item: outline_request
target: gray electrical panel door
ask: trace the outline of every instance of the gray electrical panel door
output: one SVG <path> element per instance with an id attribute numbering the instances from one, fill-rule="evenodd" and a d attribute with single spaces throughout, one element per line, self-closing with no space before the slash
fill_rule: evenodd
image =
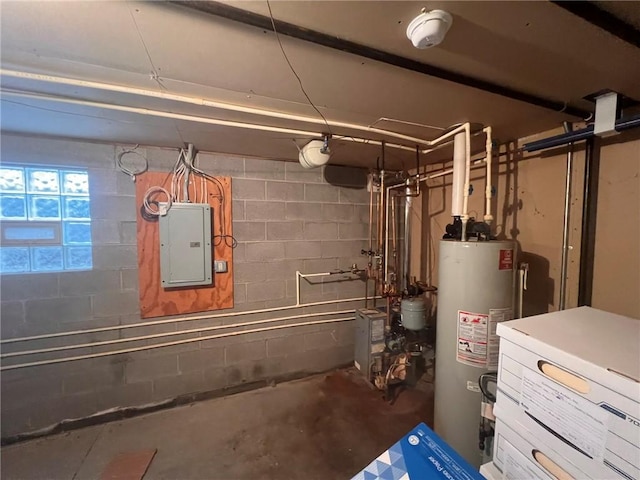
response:
<path id="1" fill-rule="evenodd" d="M 166 214 L 159 217 L 160 252 L 161 268 L 161 282 L 163 288 L 169 288 L 212 284 L 212 248 L 211 207 L 207 204 L 185 203 L 173 203 Z M 165 208 L 167 204 L 161 203 L 160 208 Z"/>

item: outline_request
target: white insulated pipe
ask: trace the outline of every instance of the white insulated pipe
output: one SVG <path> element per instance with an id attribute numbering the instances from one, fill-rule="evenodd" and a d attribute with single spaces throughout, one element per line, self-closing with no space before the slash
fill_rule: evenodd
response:
<path id="1" fill-rule="evenodd" d="M 12 370 L 22 368 L 47 365 L 109 356 L 142 351 L 202 341 L 207 340 L 254 333 L 304 326 L 315 325 L 352 321 L 354 316 L 332 319 L 281 325 L 239 331 L 180 340 L 158 344 L 111 351 L 48 360 L 31 362 L 20 364 L 4 366 L 0 367 L 0 371 Z"/>
<path id="2" fill-rule="evenodd" d="M 410 180 L 407 178 L 407 186 L 405 190 L 404 219 L 404 223 L 403 260 L 403 270 L 404 290 L 408 291 L 411 282 L 410 273 L 411 241 L 411 223 L 412 195 L 410 184 L 409 185 Z M 419 185 L 417 181 L 415 185 Z"/>
<path id="3" fill-rule="evenodd" d="M 229 121 L 199 116 L 175 113 L 136 107 L 132 107 L 101 102 L 74 99 L 49 95 L 18 92 L 2 89 L 2 96 L 13 96 L 32 99 L 44 100 L 59 103 L 93 107 L 102 109 L 120 111 L 129 113 L 188 121 L 224 126 L 288 134 L 299 136 L 306 136 L 323 138 L 324 134 L 320 133 L 294 129 L 233 121 Z"/>
<path id="4" fill-rule="evenodd" d="M 482 130 L 486 135 L 486 174 L 485 197 L 485 209 L 484 222 L 490 226 L 494 218 L 491 212 L 492 188 L 492 157 L 493 153 L 492 136 L 492 129 L 489 125 Z"/>
<path id="5" fill-rule="evenodd" d="M 364 301 L 365 297 L 351 298 L 313 302 L 297 305 L 293 305 L 235 312 L 228 314 L 211 314 L 186 317 L 181 317 L 150 321 L 126 325 L 118 325 L 88 329 L 45 334 L 7 339 L 0 340 L 0 344 L 5 344 L 47 339 L 85 334 L 119 330 L 174 323 L 180 323 L 190 321 L 223 318 L 232 318 L 238 316 L 267 313 L 286 310 L 307 307 Z"/>
<path id="6" fill-rule="evenodd" d="M 280 317 L 254 321 L 244 322 L 191 329 L 179 331 L 174 331 L 131 337 L 77 344 L 67 345 L 30 350 L 26 350 L 0 354 L 0 358 L 9 358 L 30 355 L 56 352 L 89 348 L 154 339 L 173 336 L 193 334 L 211 331 L 244 327 L 297 319 L 335 315 L 352 314 L 355 310 L 343 310 L 318 313 L 312 313 Z"/>
<path id="7" fill-rule="evenodd" d="M 39 74 L 6 69 L 0 69 L 0 75 L 5 76 L 55 84 L 97 89 L 101 90 L 149 97 L 202 106 L 263 116 L 316 124 L 325 126 L 325 120 L 320 118 L 255 108 L 208 99 L 175 94 L 164 91 L 157 91 L 100 82 L 82 80 L 43 74 Z M 431 141 L 379 128 L 346 122 L 327 120 L 329 126 L 370 132 L 414 143 L 430 145 Z"/>
<path id="8" fill-rule="evenodd" d="M 112 84 L 6 69 L 0 69 L 0 75 L 10 77 L 49 83 L 94 89 L 149 97 L 213 108 L 275 118 L 325 125 L 325 120 L 319 118 L 267 110 L 208 99 L 175 94 L 164 91 L 157 91 Z M 44 99 L 56 102 L 123 111 L 140 114 L 198 122 L 281 133 L 322 138 L 326 134 L 315 132 L 242 122 L 233 122 L 199 116 L 178 114 L 170 112 L 81 100 L 58 96 L 6 89 L 2 89 L 3 95 L 11 95 L 26 98 Z M 469 130 L 468 123 L 459 126 L 433 140 L 428 140 L 401 134 L 396 132 L 365 125 L 330 120 L 326 122 L 331 126 L 369 132 L 413 143 L 417 143 L 431 147 L 435 147 L 463 129 Z M 380 141 L 350 136 L 344 136 L 342 140 L 375 145 L 382 145 Z M 416 148 L 397 144 L 385 143 L 388 147 L 414 152 Z M 423 155 L 438 148 L 427 148 L 420 151 Z"/>
<path id="9" fill-rule="evenodd" d="M 12 96 L 22 98 L 44 100 L 59 103 L 93 107 L 109 110 L 123 111 L 129 113 L 188 121 L 200 123 L 264 131 L 310 137 L 324 138 L 326 134 L 316 132 L 249 123 L 223 120 L 200 116 L 181 114 L 150 109 L 117 105 L 101 102 L 95 102 L 48 95 L 19 92 L 3 89 L 1 90 L 2 96 Z M 350 136 L 334 137 L 341 141 L 380 146 L 383 142 L 375 140 Z M 414 152 L 416 148 L 393 143 L 385 143 L 385 146 L 400 150 Z M 423 153 L 429 152 L 436 149 L 426 149 Z"/>
<path id="10" fill-rule="evenodd" d="M 451 215 L 454 217 L 460 217 L 464 214 L 463 197 L 463 192 L 465 184 L 466 152 L 466 137 L 464 131 L 455 135 L 454 140 L 453 163 L 452 196 L 452 200 Z"/>
<path id="11" fill-rule="evenodd" d="M 301 306 L 300 299 L 301 301 L 301 289 L 300 280 L 304 278 L 308 278 L 329 276 L 333 274 L 330 272 L 326 272 L 306 274 L 301 273 L 300 271 L 296 271 L 296 306 Z M 355 278 L 351 278 L 350 280 L 355 280 Z"/>
<path id="12" fill-rule="evenodd" d="M 466 242 L 466 235 L 467 223 L 469 219 L 468 208 L 468 201 L 470 193 L 470 181 L 471 159 L 471 146 L 470 123 L 464 123 L 465 139 L 465 155 L 466 159 L 465 178 L 463 193 L 463 212 L 461 216 L 462 226 L 462 233 L 461 240 Z"/>

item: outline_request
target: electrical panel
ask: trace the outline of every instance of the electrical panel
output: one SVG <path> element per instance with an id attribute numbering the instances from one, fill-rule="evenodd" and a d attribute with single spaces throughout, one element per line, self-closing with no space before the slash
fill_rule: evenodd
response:
<path id="1" fill-rule="evenodd" d="M 166 214 L 159 217 L 161 283 L 163 288 L 169 288 L 204 285 L 209 285 L 213 284 L 212 265 L 212 245 L 211 208 L 209 204 L 189 203 L 174 203 L 169 206 L 165 203 L 159 203 L 160 211 L 169 207 Z"/>

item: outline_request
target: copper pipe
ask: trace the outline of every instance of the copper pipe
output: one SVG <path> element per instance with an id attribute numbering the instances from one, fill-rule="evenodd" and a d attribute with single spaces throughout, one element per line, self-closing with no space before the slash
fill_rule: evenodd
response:
<path id="1" fill-rule="evenodd" d="M 380 191 L 378 207 L 378 219 L 379 227 L 378 246 L 376 254 L 377 256 L 377 265 L 376 267 L 378 272 L 379 286 L 378 295 L 382 295 L 384 290 L 383 282 L 379 281 L 382 279 L 382 269 L 383 261 L 385 260 L 387 252 L 384 251 L 384 247 L 385 229 L 384 224 L 386 203 L 385 200 L 385 174 L 384 170 L 381 170 L 380 175 Z"/>
<path id="2" fill-rule="evenodd" d="M 396 197 L 392 195 L 390 204 L 391 217 L 391 221 L 392 247 L 392 251 L 393 265 L 395 277 L 394 286 L 394 292 L 397 291 L 398 269 L 397 242 L 397 227 L 396 210 L 397 206 L 396 201 Z"/>
<path id="3" fill-rule="evenodd" d="M 386 297 L 387 302 L 386 315 L 386 319 L 385 330 L 390 329 L 391 324 L 390 323 L 390 319 L 391 301 L 391 297 L 390 295 Z"/>
<path id="4" fill-rule="evenodd" d="M 370 173 L 371 179 L 370 191 L 369 212 L 369 245 L 367 253 L 367 263 L 365 283 L 365 308 L 369 307 L 368 291 L 369 289 L 369 281 L 372 275 L 372 258 L 373 236 L 373 211 L 374 189 L 374 177 L 373 172 Z"/>

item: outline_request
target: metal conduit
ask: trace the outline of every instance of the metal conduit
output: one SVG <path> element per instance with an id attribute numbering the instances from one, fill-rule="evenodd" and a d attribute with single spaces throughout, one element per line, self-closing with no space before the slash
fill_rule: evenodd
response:
<path id="1" fill-rule="evenodd" d="M 570 143 L 588 139 L 594 136 L 594 125 L 590 125 L 583 129 L 566 133 L 540 140 L 524 144 L 523 150 L 527 152 L 534 152 L 550 148 L 566 145 Z M 633 128 L 640 127 L 640 114 L 631 117 L 618 119 L 615 123 L 615 130 L 619 132 Z"/>

